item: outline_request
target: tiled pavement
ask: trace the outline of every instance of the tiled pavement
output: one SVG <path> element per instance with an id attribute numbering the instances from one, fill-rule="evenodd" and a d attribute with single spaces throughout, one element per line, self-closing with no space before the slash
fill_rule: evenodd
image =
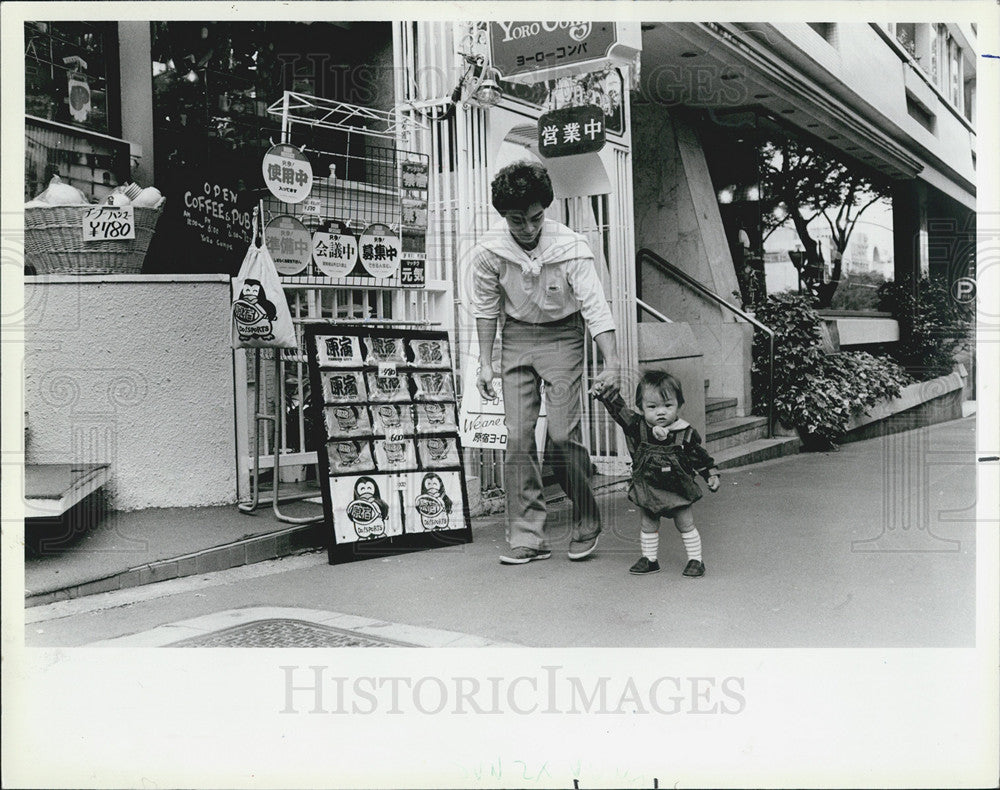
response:
<path id="1" fill-rule="evenodd" d="M 250 607 L 222 611 L 165 625 L 137 634 L 91 643 L 88 647 L 236 647 L 262 648 L 283 647 L 514 647 L 518 645 L 452 631 L 411 626 L 334 612 L 301 608 L 279 607 Z"/>

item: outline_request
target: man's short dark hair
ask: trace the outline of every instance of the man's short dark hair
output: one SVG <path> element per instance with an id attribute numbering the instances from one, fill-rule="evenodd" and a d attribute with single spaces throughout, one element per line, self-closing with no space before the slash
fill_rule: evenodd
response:
<path id="1" fill-rule="evenodd" d="M 527 161 L 519 161 L 505 167 L 498 172 L 492 182 L 492 205 L 499 213 L 504 214 L 509 211 L 524 211 L 537 201 L 545 209 L 552 203 L 554 195 L 551 181 L 546 169 L 540 164 Z"/>
<path id="2" fill-rule="evenodd" d="M 685 403 L 681 384 L 679 380 L 665 371 L 657 369 L 651 369 L 644 372 L 637 386 L 636 393 L 636 404 L 641 405 L 644 392 L 648 389 L 659 392 L 663 396 L 672 395 L 676 398 L 678 409 Z"/>

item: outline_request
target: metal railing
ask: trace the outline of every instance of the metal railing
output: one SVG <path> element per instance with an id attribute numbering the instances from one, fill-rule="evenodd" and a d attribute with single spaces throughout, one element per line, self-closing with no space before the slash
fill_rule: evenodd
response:
<path id="1" fill-rule="evenodd" d="M 665 315 L 653 308 L 642 300 L 637 298 L 636 303 L 639 309 L 653 316 L 658 321 L 662 323 L 673 323 L 673 321 Z"/>
<path id="2" fill-rule="evenodd" d="M 765 333 L 768 337 L 769 362 L 768 366 L 767 423 L 767 438 L 773 437 L 774 379 L 774 331 L 741 309 L 729 303 L 689 275 L 648 248 L 640 248 L 636 256 L 637 270 L 645 260 L 650 262 L 666 273 L 706 298 L 714 302 Z M 638 306 L 647 312 L 653 313 L 652 309 L 637 299 Z M 637 279 L 642 273 L 637 271 Z"/>

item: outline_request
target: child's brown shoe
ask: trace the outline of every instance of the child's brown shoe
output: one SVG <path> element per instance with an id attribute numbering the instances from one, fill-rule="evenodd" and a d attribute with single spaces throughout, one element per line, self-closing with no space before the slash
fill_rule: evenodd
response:
<path id="1" fill-rule="evenodd" d="M 643 555 L 629 570 L 630 574 L 641 575 L 650 574 L 658 572 L 660 568 L 658 561 L 649 559 Z"/>
<path id="2" fill-rule="evenodd" d="M 683 575 L 689 577 L 702 577 L 705 573 L 705 564 L 701 561 L 692 559 L 688 563 L 683 572 Z"/>

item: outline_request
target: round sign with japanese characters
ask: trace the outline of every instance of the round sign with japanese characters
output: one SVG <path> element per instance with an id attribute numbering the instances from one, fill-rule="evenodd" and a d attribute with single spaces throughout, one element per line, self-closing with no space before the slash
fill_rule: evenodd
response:
<path id="1" fill-rule="evenodd" d="M 271 220 L 265 228 L 264 237 L 265 244 L 279 274 L 287 276 L 301 274 L 308 264 L 312 251 L 312 240 L 308 229 L 299 221 L 292 216 L 282 215 Z"/>
<path id="2" fill-rule="evenodd" d="M 360 259 L 365 270 L 375 278 L 384 279 L 392 276 L 399 272 L 401 244 L 399 235 L 395 233 L 385 224 L 375 223 L 367 227 L 360 237 L 359 248 Z"/>
<path id="3" fill-rule="evenodd" d="M 337 222 L 313 233 L 312 238 L 312 258 L 317 268 L 325 275 L 332 278 L 343 278 L 350 274 L 356 263 L 358 256 L 358 240 Z"/>
<path id="4" fill-rule="evenodd" d="M 310 193 L 313 182 L 313 173 L 311 164 L 306 156 L 297 148 L 288 144 L 280 144 L 271 147 L 263 157 L 262 172 L 266 186 L 274 196 L 286 203 L 295 204 L 304 200 Z"/>

